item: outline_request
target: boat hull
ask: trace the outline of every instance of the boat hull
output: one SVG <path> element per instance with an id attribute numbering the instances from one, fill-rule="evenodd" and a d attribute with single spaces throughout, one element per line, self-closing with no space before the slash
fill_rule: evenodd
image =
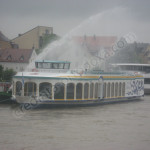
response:
<path id="1" fill-rule="evenodd" d="M 21 106 L 28 110 L 29 109 L 33 109 L 45 107 L 47 108 L 52 107 L 68 107 L 85 106 L 93 106 L 106 104 L 117 103 L 123 102 L 136 101 L 142 100 L 142 97 L 144 96 L 138 97 L 140 96 L 136 97 L 137 96 L 133 97 L 113 98 L 102 99 L 90 100 L 62 100 L 64 101 L 60 100 L 37 100 L 33 99 L 27 102 L 28 101 L 21 101 L 23 102 L 19 101 L 20 106 Z"/>

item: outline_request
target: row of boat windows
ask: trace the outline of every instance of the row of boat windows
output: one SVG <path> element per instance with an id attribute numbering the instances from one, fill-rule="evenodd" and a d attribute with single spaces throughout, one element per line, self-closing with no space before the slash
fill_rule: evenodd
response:
<path id="1" fill-rule="evenodd" d="M 55 91 L 52 91 L 52 84 L 50 83 L 45 82 L 40 84 L 39 87 L 39 91 L 36 90 L 38 89 L 36 83 L 30 82 L 26 82 L 24 86 L 24 96 L 36 96 L 37 94 L 37 92 L 39 92 L 39 96 L 50 99 L 52 99 L 52 94 L 54 94 L 54 99 L 65 99 L 66 96 L 66 99 L 91 99 L 101 97 L 100 93 L 103 93 L 103 97 L 114 97 L 125 96 L 125 83 L 104 83 L 104 85 L 101 84 L 103 83 L 84 83 L 86 84 L 79 83 L 75 85 L 74 83 L 68 83 L 65 91 L 65 87 L 64 83 L 56 83 L 53 90 Z M 16 84 L 16 95 L 21 95 L 22 89 L 22 83 L 19 81 L 17 81 Z M 76 89 L 75 87 L 76 85 Z M 101 92 L 102 91 L 104 92 Z"/>
<path id="2" fill-rule="evenodd" d="M 38 68 L 42 69 L 40 68 L 45 69 L 69 69 L 70 65 L 69 63 L 52 63 L 40 62 L 36 62 L 36 68 Z"/>
<path id="3" fill-rule="evenodd" d="M 150 78 L 144 78 L 144 84 L 150 84 Z"/>

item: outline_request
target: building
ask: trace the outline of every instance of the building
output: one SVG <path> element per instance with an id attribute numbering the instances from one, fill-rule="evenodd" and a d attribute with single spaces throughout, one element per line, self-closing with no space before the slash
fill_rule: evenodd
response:
<path id="1" fill-rule="evenodd" d="M 17 72 L 22 71 L 24 71 L 28 64 L 34 61 L 37 55 L 36 54 L 35 50 L 33 49 L 14 49 L 10 48 L 8 49 L 0 49 L 0 66 L 1 64 L 4 68 L 5 69 L 12 69 Z"/>
<path id="2" fill-rule="evenodd" d="M 0 30 L 0 49 L 11 48 L 12 47 L 10 42 L 8 38 L 6 37 L 5 36 Z"/>
<path id="3" fill-rule="evenodd" d="M 101 51 L 100 50 L 104 49 L 106 53 L 110 53 L 108 52 L 111 51 L 113 46 L 117 40 L 117 37 L 115 36 L 94 36 L 96 35 L 92 36 L 88 36 L 84 35 L 86 36 L 77 36 L 73 37 L 73 40 L 82 47 L 86 49 L 87 49 L 87 51 L 94 55 L 99 55 L 97 54 Z"/>
<path id="4" fill-rule="evenodd" d="M 147 63 L 150 64 L 150 45 L 148 45 L 144 53 L 143 54 L 143 58 L 145 62 L 143 63 Z"/>
<path id="5" fill-rule="evenodd" d="M 53 29 L 52 27 L 38 26 L 30 30 L 23 34 L 19 34 L 18 37 L 15 38 L 11 40 L 11 42 L 17 44 L 19 48 L 24 49 L 31 49 L 33 48 L 38 49 L 42 47 L 43 43 L 43 36 L 46 35 L 53 34 Z"/>

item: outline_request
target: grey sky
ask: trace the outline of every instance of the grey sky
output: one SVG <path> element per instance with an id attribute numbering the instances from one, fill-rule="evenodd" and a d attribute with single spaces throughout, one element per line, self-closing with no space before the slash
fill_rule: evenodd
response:
<path id="1" fill-rule="evenodd" d="M 89 17 L 93 16 L 97 16 L 93 22 L 88 21 L 80 30 L 75 33 L 81 35 L 85 34 L 89 35 L 93 34 L 100 35 L 111 35 L 122 36 L 131 32 L 132 32 L 137 36 L 137 40 L 144 42 L 150 42 L 150 35 L 148 31 L 150 24 L 150 16 L 149 18 L 150 10 L 149 8 L 150 4 L 149 0 L 104 0 L 0 0 L 0 29 L 9 39 L 16 37 L 19 33 L 23 33 L 39 25 L 50 26 L 54 27 L 54 33 L 60 35 L 64 35 L 74 28 L 79 25 L 84 21 L 88 20 Z"/>

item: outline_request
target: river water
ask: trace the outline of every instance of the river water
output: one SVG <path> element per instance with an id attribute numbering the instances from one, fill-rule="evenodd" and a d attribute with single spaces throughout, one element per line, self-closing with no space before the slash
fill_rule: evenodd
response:
<path id="1" fill-rule="evenodd" d="M 137 101 L 122 103 L 111 104 L 88 107 L 62 108 L 39 109 L 24 111 L 19 111 L 19 108 L 17 106 L 6 104 L 0 104 L 0 150 L 66 150 L 150 150 L 150 96 L 145 96 L 143 101 Z"/>

